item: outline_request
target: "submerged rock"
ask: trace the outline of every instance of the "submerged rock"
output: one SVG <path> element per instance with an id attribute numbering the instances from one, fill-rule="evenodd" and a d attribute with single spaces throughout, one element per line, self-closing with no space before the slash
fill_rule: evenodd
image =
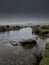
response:
<path id="1" fill-rule="evenodd" d="M 24 40 L 20 41 L 22 47 L 23 46 L 25 48 L 29 49 L 33 48 L 33 46 L 37 45 L 37 44 L 36 40 L 28 39 L 29 40 Z"/>
<path id="2" fill-rule="evenodd" d="M 10 41 L 10 43 L 14 46 L 18 46 L 18 43 L 14 41 Z"/>

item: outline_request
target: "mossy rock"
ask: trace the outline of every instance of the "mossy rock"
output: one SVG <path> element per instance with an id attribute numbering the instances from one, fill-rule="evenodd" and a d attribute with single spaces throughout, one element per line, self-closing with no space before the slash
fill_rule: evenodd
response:
<path id="1" fill-rule="evenodd" d="M 46 49 L 49 49 L 49 43 L 46 44 Z"/>
<path id="2" fill-rule="evenodd" d="M 44 52 L 44 57 L 49 58 L 49 49 L 46 49 L 45 54 Z"/>
<path id="3" fill-rule="evenodd" d="M 41 60 L 40 65 L 49 65 L 49 58 L 45 58 Z"/>

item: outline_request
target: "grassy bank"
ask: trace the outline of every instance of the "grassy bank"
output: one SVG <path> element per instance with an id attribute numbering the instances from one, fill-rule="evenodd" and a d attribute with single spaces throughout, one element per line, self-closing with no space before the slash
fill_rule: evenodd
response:
<path id="1" fill-rule="evenodd" d="M 40 27 L 36 27 L 33 29 L 36 34 L 45 34 L 49 33 L 49 28 L 44 28 L 44 29 Z"/>
<path id="2" fill-rule="evenodd" d="M 49 38 L 49 29 L 44 29 L 38 28 L 37 30 L 37 28 L 34 30 L 35 34 L 39 35 L 40 38 L 44 39 Z"/>
<path id="3" fill-rule="evenodd" d="M 49 29 L 40 29 L 41 32 L 49 32 Z"/>
<path id="4" fill-rule="evenodd" d="M 44 54 L 44 58 L 41 60 L 40 65 L 49 65 L 49 43 L 46 44 L 46 49 Z"/>

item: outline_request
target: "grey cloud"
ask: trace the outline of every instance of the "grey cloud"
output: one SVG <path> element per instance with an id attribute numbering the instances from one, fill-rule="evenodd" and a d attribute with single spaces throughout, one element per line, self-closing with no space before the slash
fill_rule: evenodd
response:
<path id="1" fill-rule="evenodd" d="M 36 11 L 34 12 L 41 10 L 41 11 L 46 10 L 48 11 L 49 9 L 49 0 L 0 0 L 0 11 L 3 12 L 1 11 L 5 12 L 3 11 L 7 12 L 5 11 L 10 11 L 23 12 L 31 12 Z"/>

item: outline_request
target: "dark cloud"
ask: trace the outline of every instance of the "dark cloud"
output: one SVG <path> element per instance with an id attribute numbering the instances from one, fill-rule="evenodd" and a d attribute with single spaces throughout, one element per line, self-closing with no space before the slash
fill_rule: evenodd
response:
<path id="1" fill-rule="evenodd" d="M 47 11 L 45 12 L 49 11 L 49 0 L 0 0 L 0 12 L 31 12 L 29 13 L 33 12 L 42 11 L 40 12 Z"/>

